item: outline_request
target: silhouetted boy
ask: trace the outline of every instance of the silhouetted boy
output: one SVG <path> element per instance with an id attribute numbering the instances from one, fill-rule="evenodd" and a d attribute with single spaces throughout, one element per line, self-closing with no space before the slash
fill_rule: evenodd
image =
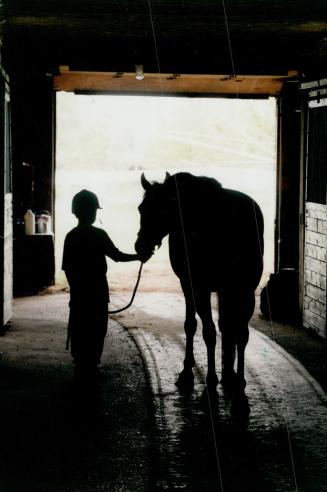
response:
<path id="1" fill-rule="evenodd" d="M 107 270 L 106 255 L 115 261 L 131 261 L 139 259 L 136 254 L 127 254 L 118 250 L 105 231 L 92 225 L 96 218 L 97 209 L 100 208 L 97 196 L 93 193 L 84 189 L 75 195 L 72 202 L 72 212 L 78 218 L 78 225 L 67 234 L 64 245 L 62 268 L 65 272 L 70 288 L 70 312 L 68 328 L 71 342 L 71 352 L 74 362 L 76 376 L 84 378 L 93 378 L 97 375 L 98 367 L 103 349 L 105 336 L 107 332 L 109 292 L 106 274 Z"/>

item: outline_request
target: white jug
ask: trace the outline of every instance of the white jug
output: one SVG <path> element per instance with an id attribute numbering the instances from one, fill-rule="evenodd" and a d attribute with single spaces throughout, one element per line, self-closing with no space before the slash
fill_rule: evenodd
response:
<path id="1" fill-rule="evenodd" d="M 35 216 L 32 210 L 28 209 L 25 214 L 24 216 L 25 228 L 25 234 L 28 235 L 33 235 L 35 232 Z"/>

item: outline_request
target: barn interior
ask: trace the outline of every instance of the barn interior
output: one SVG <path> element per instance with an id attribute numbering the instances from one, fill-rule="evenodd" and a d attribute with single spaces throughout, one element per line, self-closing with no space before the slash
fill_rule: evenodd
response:
<path id="1" fill-rule="evenodd" d="M 319 131 L 324 131 L 324 87 L 327 25 L 325 21 L 326 7 L 323 1 L 317 0 L 309 7 L 306 1 L 281 2 L 241 1 L 228 4 L 212 2 L 107 2 L 96 1 L 91 5 L 87 2 L 60 2 L 8 1 L 1 4 L 2 121 L 3 144 L 2 161 L 3 172 L 2 227 L 2 261 L 3 281 L 2 325 L 10 319 L 13 285 L 15 294 L 27 293 L 54 282 L 54 260 L 53 237 L 25 237 L 22 218 L 28 208 L 49 212 L 56 232 L 55 200 L 56 152 L 56 91 L 65 91 L 77 94 L 145 95 L 226 98 L 276 98 L 277 108 L 276 210 L 274 268 L 276 273 L 286 268 L 298 273 L 297 295 L 300 312 L 306 313 L 305 324 L 325 336 L 324 290 L 323 279 L 312 283 L 313 274 L 326 276 L 324 258 L 320 259 L 319 272 L 310 271 L 316 267 L 305 265 L 305 202 L 325 204 L 325 175 L 321 165 L 307 162 L 322 161 L 325 150 L 323 141 L 308 148 L 308 141 L 316 141 Z M 319 181 L 320 192 L 313 199 L 307 196 L 308 183 L 314 189 Z M 307 139 L 309 113 L 315 116 L 315 128 Z M 317 101 L 318 108 L 313 108 L 312 101 Z M 13 228 L 15 241 L 10 240 Z"/>

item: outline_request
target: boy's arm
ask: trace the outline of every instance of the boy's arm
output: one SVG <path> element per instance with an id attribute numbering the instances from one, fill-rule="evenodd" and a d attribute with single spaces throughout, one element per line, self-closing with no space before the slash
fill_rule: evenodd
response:
<path id="1" fill-rule="evenodd" d="M 132 254 L 126 253 L 119 251 L 119 259 L 116 261 L 127 262 L 132 261 L 139 260 L 139 256 L 136 254 Z"/>
<path id="2" fill-rule="evenodd" d="M 121 252 L 114 244 L 107 234 L 106 235 L 106 236 L 105 254 L 116 262 L 127 262 L 132 261 L 139 260 L 139 256 L 136 254 L 132 254 Z"/>

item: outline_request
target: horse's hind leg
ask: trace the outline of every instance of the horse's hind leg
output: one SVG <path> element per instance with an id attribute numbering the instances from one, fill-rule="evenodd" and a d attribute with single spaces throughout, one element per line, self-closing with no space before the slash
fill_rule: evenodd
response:
<path id="1" fill-rule="evenodd" d="M 236 376 L 234 369 L 236 346 L 234 335 L 231 329 L 226 323 L 220 322 L 219 327 L 221 332 L 222 338 L 222 375 L 221 384 L 226 388 L 230 386 L 235 386 Z"/>
<path id="2" fill-rule="evenodd" d="M 208 366 L 206 379 L 208 387 L 215 388 L 218 383 L 218 379 L 216 374 L 215 359 L 216 335 L 216 328 L 212 318 L 211 303 L 211 292 L 205 292 L 198 295 L 196 299 L 196 309 L 201 319 L 203 327 L 203 338 L 205 342 L 207 349 L 207 362 Z"/>
<path id="3" fill-rule="evenodd" d="M 218 299 L 219 321 L 218 319 L 219 328 L 221 335 L 221 354 L 222 374 L 221 383 L 225 389 L 232 388 L 235 386 L 236 378 L 236 374 L 234 370 L 236 343 L 234 334 L 233 319 L 235 313 L 231 295 L 229 295 L 229 291 L 219 292 Z"/>
<path id="4" fill-rule="evenodd" d="M 244 376 L 244 365 L 245 349 L 248 342 L 249 336 L 249 331 L 248 324 L 252 316 L 254 311 L 255 301 L 255 297 L 254 292 L 244 292 L 239 299 L 239 311 L 238 322 L 235 328 L 236 337 L 237 355 L 237 379 L 241 389 L 245 389 L 246 383 Z"/>
<path id="5" fill-rule="evenodd" d="M 221 333 L 222 341 L 221 353 L 222 369 L 222 374 L 221 383 L 224 387 L 226 389 L 230 387 L 234 387 L 236 383 L 237 376 L 234 370 L 235 357 L 236 347 L 236 343 L 233 331 L 233 327 L 230 319 L 226 315 L 222 316 L 220 313 L 219 320 L 219 328 Z"/>
<path id="6" fill-rule="evenodd" d="M 226 387 L 237 387 L 242 390 L 244 389 L 246 384 L 244 376 L 244 355 L 249 336 L 248 323 L 253 313 L 254 307 L 254 293 L 245 291 L 239 292 L 231 291 L 222 293 L 219 299 L 219 326 L 222 333 L 222 384 Z M 235 350 L 237 347 L 237 373 L 234 372 Z"/>
<path id="7" fill-rule="evenodd" d="M 178 379 L 176 383 L 179 386 L 188 386 L 193 384 L 194 377 L 192 369 L 195 364 L 193 349 L 193 341 L 197 326 L 197 323 L 195 315 L 195 307 L 193 295 L 191 290 L 182 286 L 185 298 L 186 308 L 186 315 L 185 319 L 184 328 L 186 336 L 186 348 L 184 362 L 184 369 L 180 374 Z"/>

